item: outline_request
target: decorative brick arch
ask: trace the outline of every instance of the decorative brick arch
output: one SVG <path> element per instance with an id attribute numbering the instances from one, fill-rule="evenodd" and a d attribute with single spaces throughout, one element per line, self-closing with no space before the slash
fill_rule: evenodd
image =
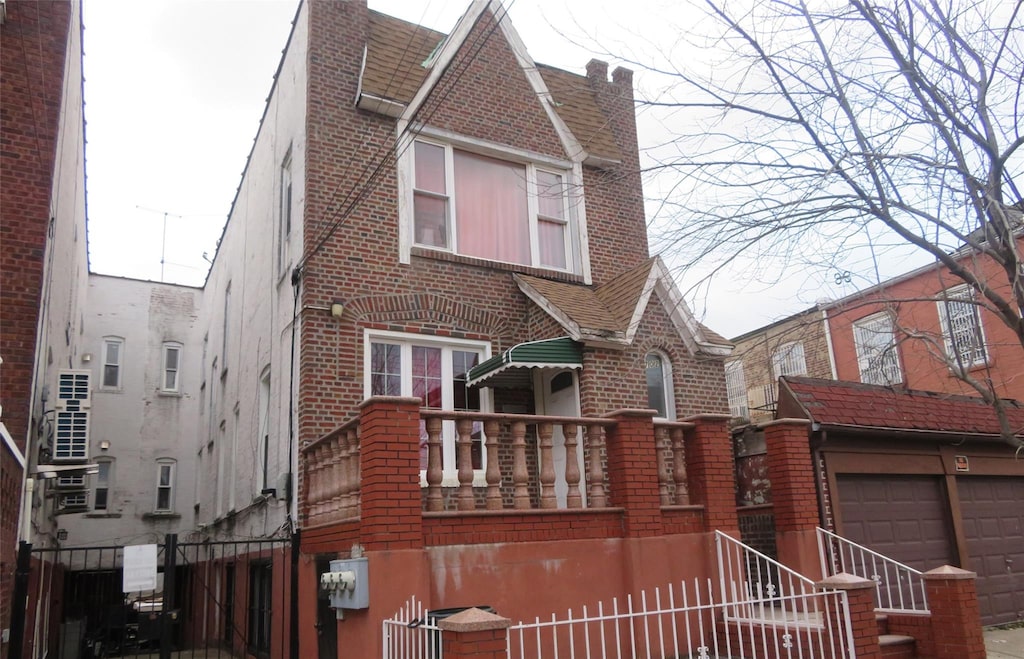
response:
<path id="1" fill-rule="evenodd" d="M 406 322 L 440 325 L 464 332 L 495 338 L 509 338 L 510 332 L 507 319 L 495 313 L 446 297 L 432 293 L 416 293 L 360 297 L 348 303 L 346 312 L 351 314 L 356 323 L 363 324 Z"/>

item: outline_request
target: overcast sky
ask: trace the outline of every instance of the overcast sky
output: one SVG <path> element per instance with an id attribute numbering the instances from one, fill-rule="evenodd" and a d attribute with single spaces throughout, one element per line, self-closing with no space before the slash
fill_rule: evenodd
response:
<path id="1" fill-rule="evenodd" d="M 88 199 L 90 259 L 93 272 L 201 286 L 211 257 L 240 179 L 298 0 L 84 0 Z M 677 41 L 675 27 L 689 20 L 676 0 L 506 0 L 513 22 L 535 60 L 582 74 L 586 62 L 595 55 L 616 65 L 614 57 L 603 54 L 672 47 Z M 726 272 L 707 293 L 688 298 L 695 310 L 714 330 L 731 337 L 807 307 L 820 297 L 837 297 L 853 291 L 852 285 L 831 283 L 826 273 L 800 277 L 778 286 L 758 286 Z M 448 32 L 468 5 L 468 0 L 370 0 L 370 8 Z M 657 118 L 641 113 L 639 125 L 641 148 L 664 138 Z M 638 71 L 636 84 L 643 87 L 646 78 Z M 657 192 L 653 183 L 646 188 L 648 198 Z"/>

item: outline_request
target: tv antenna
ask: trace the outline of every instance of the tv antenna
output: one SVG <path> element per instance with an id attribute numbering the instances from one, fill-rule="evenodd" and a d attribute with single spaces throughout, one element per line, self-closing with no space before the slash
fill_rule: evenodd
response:
<path id="1" fill-rule="evenodd" d="M 165 266 L 166 238 L 167 220 L 169 216 L 181 219 L 186 216 L 172 213 L 165 210 L 155 209 L 137 205 L 135 208 L 146 211 L 163 215 L 162 228 L 161 253 L 160 264 L 160 281 L 165 282 L 164 270 Z"/>

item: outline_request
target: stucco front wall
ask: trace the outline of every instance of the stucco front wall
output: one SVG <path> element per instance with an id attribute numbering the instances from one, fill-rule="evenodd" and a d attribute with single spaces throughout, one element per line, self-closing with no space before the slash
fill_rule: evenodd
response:
<path id="1" fill-rule="evenodd" d="M 370 608 L 359 611 L 345 611 L 345 619 L 338 622 L 339 656 L 381 656 L 381 621 L 392 617 L 413 595 L 428 609 L 486 605 L 515 622 L 522 620 L 564 618 L 570 608 L 578 615 L 584 606 L 595 612 L 600 601 L 606 612 L 611 611 L 613 597 L 618 599 L 620 610 L 624 610 L 627 593 L 638 598 L 640 591 L 679 585 L 710 574 L 714 548 L 713 537 L 703 534 L 642 538 L 466 545 L 388 552 L 369 552 Z M 311 596 L 312 589 L 300 587 L 301 624 L 300 629 L 300 656 L 315 656 L 316 636 L 302 631 L 315 620 L 314 600 Z M 308 584 L 316 577 L 310 561 L 299 580 Z"/>

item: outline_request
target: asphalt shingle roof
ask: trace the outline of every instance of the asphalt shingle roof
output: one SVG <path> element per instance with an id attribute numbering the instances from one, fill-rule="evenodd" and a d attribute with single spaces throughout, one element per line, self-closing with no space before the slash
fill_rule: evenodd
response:
<path id="1" fill-rule="evenodd" d="M 445 38 L 445 34 L 374 11 L 369 11 L 369 36 L 366 61 L 361 82 L 362 91 L 370 95 L 405 104 L 411 101 L 427 77 L 428 71 L 423 64 Z M 609 120 L 598 106 L 594 94 L 586 77 L 538 63 L 538 70 L 552 96 L 556 113 L 588 153 L 607 160 L 618 161 L 622 156 L 608 126 Z"/>
<path id="2" fill-rule="evenodd" d="M 906 430 L 929 431 L 990 435 L 1000 435 L 1000 427 L 994 408 L 978 397 L 912 390 L 850 382 L 798 377 L 784 377 L 784 382 L 812 421 L 825 425 L 849 425 Z M 1010 424 L 1018 436 L 1024 436 L 1024 405 L 1014 400 L 1004 400 Z"/>

